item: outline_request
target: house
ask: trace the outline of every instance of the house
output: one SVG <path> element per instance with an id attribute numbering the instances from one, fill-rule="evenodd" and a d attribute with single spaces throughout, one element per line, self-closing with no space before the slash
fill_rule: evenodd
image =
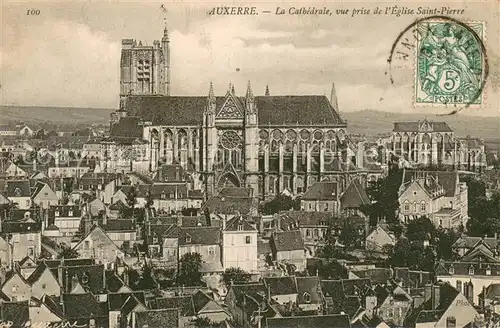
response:
<path id="1" fill-rule="evenodd" d="M 53 224 L 59 229 L 61 237 L 73 237 L 78 231 L 81 223 L 82 213 L 81 207 L 78 205 L 54 205 L 49 208 L 48 214 L 48 220 L 47 224 L 49 225 Z"/>
<path id="2" fill-rule="evenodd" d="M 477 245 L 458 260 L 454 261 L 441 261 L 436 264 L 435 273 L 436 279 L 451 284 L 467 298 L 471 304 L 475 305 L 479 304 L 479 296 L 483 289 L 492 284 L 500 283 L 500 261 L 496 255 L 496 249 L 492 250 L 486 241 L 480 241 Z"/>
<path id="3" fill-rule="evenodd" d="M 292 271 L 303 271 L 306 266 L 306 257 L 304 243 L 301 234 L 299 230 L 289 230 L 276 232 L 271 236 L 270 245 L 273 256 L 273 260 L 277 263 L 293 265 L 296 269 Z"/>
<path id="4" fill-rule="evenodd" d="M 458 172 L 431 171 L 409 170 L 405 169 L 403 173 L 402 183 L 398 193 L 398 199 L 401 206 L 399 217 L 401 222 L 406 223 L 416 218 L 423 216 L 429 217 L 436 227 L 451 228 L 465 227 L 468 219 L 468 213 L 467 186 L 465 182 L 460 182 Z"/>
<path id="5" fill-rule="evenodd" d="M 353 179 L 349 184 L 346 189 L 342 194 L 340 198 L 341 210 L 342 215 L 349 217 L 354 215 L 363 216 L 364 214 L 361 210 L 363 206 L 371 204 L 371 201 L 368 196 L 364 187 L 363 187 L 358 179 Z"/>
<path id="6" fill-rule="evenodd" d="M 11 270 L 13 271 L 8 272 L 2 285 L 1 289 L 2 293 L 6 295 L 10 300 L 16 302 L 29 300 L 31 297 L 31 287 L 29 283 L 21 274 L 21 273 L 16 270 Z"/>
<path id="7" fill-rule="evenodd" d="M 177 212 L 189 207 L 190 205 L 188 201 L 188 193 L 187 184 L 183 183 L 181 184 L 161 183 L 155 183 L 151 185 L 122 186 L 122 190 L 126 196 L 131 192 L 131 188 L 134 188 L 134 192 L 136 196 L 137 206 L 140 207 L 144 207 L 148 199 L 153 200 L 153 207 L 158 210 L 162 210 L 168 212 Z"/>
<path id="8" fill-rule="evenodd" d="M 212 298 L 202 291 L 199 290 L 191 296 L 194 307 L 194 312 L 197 318 L 205 318 L 215 323 L 219 323 L 231 318 L 230 316 L 224 308 L 217 302 Z"/>
<path id="9" fill-rule="evenodd" d="M 88 258 L 82 259 L 67 259 L 45 260 L 46 265 L 50 268 L 51 272 L 57 277 L 59 285 L 61 286 L 61 294 L 74 292 L 73 293 L 79 292 L 82 293 L 89 292 L 95 295 L 104 293 L 106 288 L 105 285 L 106 279 L 105 272 L 105 268 L 103 264 L 97 264 L 95 259 Z"/>
<path id="10" fill-rule="evenodd" d="M 8 125 L 0 125 L 0 136 L 15 136 L 18 134 L 18 130 L 14 127 L 12 127 Z"/>
<path id="11" fill-rule="evenodd" d="M 6 234 L 10 234 L 10 238 L 12 261 L 20 261 L 27 256 L 33 259 L 38 257 L 41 253 L 41 224 L 32 220 L 29 212 L 27 212 L 26 221 L 8 221 L 2 222 L 2 232 Z"/>
<path id="12" fill-rule="evenodd" d="M 269 290 L 264 283 L 253 283 L 251 284 L 243 284 L 239 285 L 235 284 L 231 285 L 225 298 L 224 303 L 231 314 L 235 323 L 240 326 L 247 327 L 253 327 L 260 323 L 261 317 L 259 317 L 259 313 L 266 317 L 281 317 L 278 311 L 269 304 L 268 297 Z"/>
<path id="13" fill-rule="evenodd" d="M 420 306 L 413 310 L 411 314 L 405 319 L 404 327 L 414 327 L 418 328 L 431 327 L 475 327 L 480 319 L 481 320 L 477 311 L 465 296 L 448 283 L 441 283 L 436 285 L 429 285 L 425 290 L 424 302 Z"/>
<path id="14" fill-rule="evenodd" d="M 89 160 L 81 159 L 75 159 L 56 156 L 55 160 L 50 162 L 48 165 L 48 178 L 59 178 L 61 177 L 66 178 L 78 178 L 89 172 L 91 168 L 91 163 Z"/>
<path id="15" fill-rule="evenodd" d="M 53 299 L 47 295 L 43 295 L 40 299 L 32 298 L 29 305 L 29 314 L 31 322 L 32 327 L 43 326 L 49 326 L 53 325 L 56 326 L 64 320 L 64 315 L 61 306 Z"/>
<path id="16" fill-rule="evenodd" d="M 31 195 L 31 189 L 29 180 L 7 180 L 7 188 L 5 194 L 5 196 L 9 198 L 13 203 L 17 203 L 19 209 L 27 209 L 31 208 L 32 204 Z"/>
<path id="17" fill-rule="evenodd" d="M 113 202 L 108 208 L 108 216 L 113 219 L 119 219 L 124 211 L 125 211 L 130 208 L 129 207 L 125 202 L 120 199 L 117 199 L 119 200 Z M 121 191 L 122 190 L 118 191 L 121 192 Z"/>
<path id="18" fill-rule="evenodd" d="M 164 235 L 163 254 L 176 263 L 187 253 L 199 253 L 202 257 L 203 264 L 201 270 L 203 272 L 223 272 L 221 261 L 221 230 L 217 227 L 176 227 L 167 231 Z M 173 256 L 177 253 L 178 257 Z"/>
<path id="19" fill-rule="evenodd" d="M 11 162 L 8 162 L 6 169 L 4 171 L 6 176 L 10 178 L 26 178 L 28 177 L 28 173 L 19 166 Z"/>
<path id="20" fill-rule="evenodd" d="M 305 211 L 317 211 L 315 212 L 321 211 L 330 212 L 330 215 L 336 215 L 340 214 L 340 205 L 339 201 L 340 191 L 340 186 L 338 182 L 323 181 L 321 182 L 316 182 L 308 188 L 301 198 L 301 208 Z"/>
<path id="21" fill-rule="evenodd" d="M 484 309 L 492 315 L 496 314 L 496 315 L 500 314 L 500 283 L 494 283 L 496 284 L 491 284 L 482 291 L 479 296 L 479 306 Z"/>
<path id="22" fill-rule="evenodd" d="M 141 312 L 137 312 L 133 313 L 132 319 L 132 323 L 129 328 L 157 327 L 166 327 L 179 328 L 179 309 L 160 309 L 158 310 L 150 310 Z"/>
<path id="23" fill-rule="evenodd" d="M 374 293 L 376 297 L 376 301 L 375 312 L 378 317 L 391 326 L 404 326 L 404 321 L 413 305 L 413 299 L 404 289 L 397 285 L 393 284 L 386 284 L 382 285 L 377 285 L 374 289 Z"/>
<path id="24" fill-rule="evenodd" d="M 130 292 L 128 293 L 117 293 L 109 294 L 107 300 L 109 320 L 109 327 L 130 327 L 134 313 L 143 312 L 148 310 L 145 304 L 145 298 L 143 292 Z"/>
<path id="25" fill-rule="evenodd" d="M 25 137 L 32 137 L 34 133 L 34 132 L 29 126 L 25 125 L 19 130 L 19 135 Z"/>
<path id="26" fill-rule="evenodd" d="M 348 315 L 342 314 L 337 314 L 333 315 L 302 316 L 285 317 L 277 318 L 266 318 L 266 327 L 271 328 L 280 328 L 299 327 L 316 328 L 331 327 L 335 327 L 350 328 L 351 324 Z"/>
<path id="27" fill-rule="evenodd" d="M 180 317 L 179 321 L 180 327 L 184 327 L 192 323 L 192 321 L 196 319 L 196 313 L 193 299 L 193 295 L 184 295 L 178 296 L 157 298 L 149 304 L 151 309 L 179 309 L 180 313 Z"/>
<path id="28" fill-rule="evenodd" d="M 81 293 L 75 294 L 62 294 L 61 299 L 64 311 L 64 317 L 70 322 L 75 322 L 79 325 L 83 325 L 87 327 L 106 327 L 109 322 L 108 313 L 109 313 L 108 309 L 104 306 L 105 304 L 100 303 L 92 293 Z"/>
<path id="29" fill-rule="evenodd" d="M 31 286 L 31 296 L 41 300 L 44 295 L 53 296 L 60 296 L 61 290 L 61 286 L 60 286 L 57 278 L 44 261 L 42 261 L 36 268 L 34 272 L 26 279 Z"/>
<path id="30" fill-rule="evenodd" d="M 119 173 L 107 173 L 109 172 L 91 173 L 90 172 L 82 175 L 78 181 L 76 188 L 82 193 L 91 193 L 95 192 L 97 199 L 101 200 L 105 204 L 112 204 L 112 198 L 116 191 L 122 180 L 122 175 Z"/>
<path id="31" fill-rule="evenodd" d="M 37 181 L 32 189 L 32 194 L 31 196 L 33 204 L 37 204 L 43 209 L 49 209 L 51 205 L 57 205 L 59 202 L 59 198 L 57 195 L 48 184 Z"/>
<path id="32" fill-rule="evenodd" d="M 383 224 L 384 223 L 379 223 L 367 236 L 365 240 L 365 246 L 368 251 L 383 252 L 386 245 L 394 246 L 396 243 L 396 239 L 393 233 L 388 229 L 387 225 Z"/>
<path id="33" fill-rule="evenodd" d="M 301 234 L 305 248 L 307 251 L 306 255 L 309 257 L 315 256 L 317 249 L 321 247 L 325 244 L 327 234 L 329 230 L 329 221 L 331 221 L 331 212 L 319 212 L 297 211 L 288 211 L 280 214 L 275 220 L 274 226 L 276 231 L 284 231 L 298 228 Z"/>
<path id="34" fill-rule="evenodd" d="M 295 276 L 286 276 L 282 277 L 272 277 L 264 278 L 264 282 L 265 286 L 269 289 L 269 296 L 271 299 L 279 304 L 284 305 L 291 303 L 296 303 L 298 294 L 297 285 L 296 281 Z"/>
<path id="35" fill-rule="evenodd" d="M 110 238 L 102 228 L 95 224 L 91 229 L 73 248 L 80 254 L 80 258 L 94 258 L 104 264 L 111 264 L 115 262 L 117 258 L 123 258 L 124 254 L 120 249 Z"/>
<path id="36" fill-rule="evenodd" d="M 313 315 L 321 314 L 323 306 L 323 295 L 321 289 L 320 278 L 317 276 L 311 276 L 309 277 L 296 277 L 297 293 L 297 305 L 300 310 L 302 314 Z"/>
<path id="37" fill-rule="evenodd" d="M 452 246 L 453 251 L 458 255 L 462 257 L 467 253 L 476 247 L 480 243 L 485 243 L 492 251 L 498 250 L 499 241 L 497 236 L 493 237 L 488 237 L 486 236 L 482 237 L 478 237 L 468 236 L 464 234 L 458 238 Z"/>
<path id="38" fill-rule="evenodd" d="M 125 247 L 125 249 L 131 249 L 134 243 L 138 240 L 137 235 L 137 230 L 135 227 L 134 220 L 130 219 L 103 219 L 101 226 L 113 243 L 120 248 Z"/>
<path id="39" fill-rule="evenodd" d="M 222 260 L 224 269 L 235 267 L 251 273 L 257 271 L 258 267 L 258 262 L 257 239 L 258 231 L 241 216 L 235 216 L 227 222 L 224 221 L 224 224 L 222 234 Z"/>
<path id="40" fill-rule="evenodd" d="M 37 266 L 36 262 L 30 257 L 29 256 L 25 256 L 22 260 L 17 263 L 17 268 L 23 277 L 26 279 L 34 272 Z"/>
<path id="41" fill-rule="evenodd" d="M 10 268 L 12 263 L 11 246 L 7 238 L 9 237 L 0 235 L 0 267 L 3 268 Z"/>

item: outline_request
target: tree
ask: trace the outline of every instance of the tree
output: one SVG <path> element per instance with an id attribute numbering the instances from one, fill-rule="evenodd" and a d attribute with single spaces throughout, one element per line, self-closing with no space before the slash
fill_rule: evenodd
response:
<path id="1" fill-rule="evenodd" d="M 434 267 L 434 263 L 436 258 L 433 247 L 426 247 L 422 244 L 418 242 L 411 242 L 405 238 L 401 238 L 396 244 L 390 256 L 387 261 L 389 265 L 396 267 L 408 267 L 409 269 L 416 270 L 432 271 Z"/>
<path id="2" fill-rule="evenodd" d="M 145 264 L 142 271 L 142 272 L 139 277 L 136 284 L 136 289 L 139 290 L 151 290 L 157 288 L 158 285 L 153 276 L 153 271 L 151 266 L 146 263 Z"/>
<path id="3" fill-rule="evenodd" d="M 58 258 L 61 259 L 71 259 L 78 258 L 80 255 L 78 251 L 70 247 L 63 247 L 61 252 L 58 254 Z"/>
<path id="4" fill-rule="evenodd" d="M 399 208 L 398 192 L 402 181 L 402 169 L 400 169 L 395 165 L 389 165 L 389 172 L 387 176 L 376 181 L 370 183 L 366 191 L 373 203 L 361 207 L 361 211 L 370 218 L 370 224 L 374 227 L 378 222 L 383 220 L 388 223 L 391 224 L 397 221 L 396 215 Z"/>
<path id="5" fill-rule="evenodd" d="M 455 230 L 451 229 L 438 229 L 438 242 L 436 251 L 438 259 L 448 260 L 452 260 L 456 259 L 457 254 L 455 254 L 452 247 L 459 237 L 459 234 Z"/>
<path id="6" fill-rule="evenodd" d="M 227 268 L 223 274 L 223 280 L 226 286 L 230 286 L 232 283 L 235 284 L 244 284 L 249 282 L 251 278 L 251 274 L 247 272 L 238 267 L 230 267 L 232 268 Z"/>
<path id="7" fill-rule="evenodd" d="M 199 328 L 217 328 L 221 326 L 220 323 L 217 323 L 210 320 L 209 318 L 205 317 L 198 317 L 192 321 L 194 325 L 194 327 Z"/>
<path id="8" fill-rule="evenodd" d="M 346 248 L 347 249 L 352 249 L 358 246 L 359 241 L 360 237 L 357 231 L 354 226 L 346 223 L 342 229 L 342 230 L 339 237 L 340 244 L 341 242 Z"/>
<path id="9" fill-rule="evenodd" d="M 406 236 L 410 242 L 422 242 L 426 240 L 430 242 L 437 238 L 437 230 L 431 220 L 425 216 L 423 216 L 409 222 L 406 229 Z"/>
<path id="10" fill-rule="evenodd" d="M 202 264 L 202 259 L 200 253 L 187 253 L 182 256 L 180 260 L 179 273 L 177 278 L 179 285 L 190 286 L 196 286 L 201 284 L 201 279 L 202 275 L 200 271 Z"/>
<path id="11" fill-rule="evenodd" d="M 282 211 L 286 211 L 291 209 L 298 210 L 300 209 L 300 198 L 293 198 L 287 195 L 280 194 L 268 202 L 264 203 L 261 209 L 261 212 L 266 215 L 271 215 Z"/>

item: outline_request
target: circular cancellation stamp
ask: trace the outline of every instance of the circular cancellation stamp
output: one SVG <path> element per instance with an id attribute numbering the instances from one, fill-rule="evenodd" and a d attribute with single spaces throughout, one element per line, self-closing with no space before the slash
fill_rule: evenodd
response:
<path id="1" fill-rule="evenodd" d="M 440 16 L 433 16 L 417 20 L 400 33 L 393 45 L 388 61 L 389 65 L 388 75 L 392 84 L 405 84 L 410 82 L 408 77 L 412 76 L 413 94 L 413 105 L 427 107 L 444 107 L 444 110 L 453 108 L 453 113 L 468 107 L 482 106 L 484 101 L 484 88 L 488 74 L 488 62 L 484 44 L 485 36 L 485 24 L 481 22 L 461 22 L 452 18 Z"/>

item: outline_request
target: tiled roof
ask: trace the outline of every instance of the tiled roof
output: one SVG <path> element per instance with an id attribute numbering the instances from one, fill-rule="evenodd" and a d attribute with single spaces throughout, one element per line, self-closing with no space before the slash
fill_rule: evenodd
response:
<path id="1" fill-rule="evenodd" d="M 108 219 L 107 221 L 106 219 L 106 224 L 102 224 L 102 228 L 107 232 L 129 231 L 134 231 L 135 229 L 134 224 L 134 220 L 130 219 Z"/>
<path id="2" fill-rule="evenodd" d="M 230 288 L 234 293 L 236 299 L 236 303 L 240 306 L 244 305 L 243 304 L 245 294 L 254 298 L 262 299 L 267 297 L 268 293 L 268 288 L 262 283 L 252 283 L 250 284 L 233 284 Z"/>
<path id="3" fill-rule="evenodd" d="M 117 291 L 125 285 L 125 284 L 122 279 L 117 276 L 117 275 L 113 273 L 107 277 L 106 278 L 106 287 L 108 291 L 113 292 L 119 292 Z"/>
<path id="4" fill-rule="evenodd" d="M 338 200 L 338 182 L 317 182 L 310 186 L 301 198 L 303 200 Z"/>
<path id="5" fill-rule="evenodd" d="M 164 164 L 159 167 L 159 168 L 156 174 L 155 179 L 157 181 L 186 181 L 189 177 L 184 170 L 184 168 L 179 164 Z"/>
<path id="6" fill-rule="evenodd" d="M 49 268 L 45 262 L 41 262 L 33 272 L 27 279 L 28 283 L 31 285 L 36 282 L 38 281 L 38 280 L 46 270 L 49 270 L 49 272 L 55 279 L 57 282 L 57 278 L 56 277 Z"/>
<path id="7" fill-rule="evenodd" d="M 0 303 L 0 317 L 2 322 L 12 322 L 12 327 L 25 327 L 25 324 L 30 321 L 29 312 L 29 304 L 27 300 L 22 302 L 4 302 Z"/>
<path id="8" fill-rule="evenodd" d="M 498 242 L 496 238 L 490 237 L 481 237 L 465 236 L 466 235 L 462 236 L 454 243 L 452 247 L 455 248 L 473 248 L 476 244 L 482 240 L 492 249 L 496 248 Z"/>
<path id="9" fill-rule="evenodd" d="M 62 273 L 63 286 L 65 291 L 70 292 L 74 288 L 73 283 L 73 277 L 76 277 L 79 283 L 88 291 L 93 293 L 97 293 L 101 292 L 105 290 L 104 271 L 104 265 L 100 264 L 96 264 L 94 265 L 64 266 L 62 268 L 63 272 Z M 58 275 L 58 270 L 57 266 L 51 268 L 52 273 L 56 276 Z"/>
<path id="10" fill-rule="evenodd" d="M 241 216 L 235 216 L 226 223 L 226 227 L 223 231 L 257 231 Z"/>
<path id="11" fill-rule="evenodd" d="M 8 197 L 30 197 L 31 195 L 31 189 L 29 180 L 8 180 L 7 183 L 7 189 L 5 195 Z"/>
<path id="12" fill-rule="evenodd" d="M 209 213 L 224 214 L 235 214 L 236 211 L 243 215 L 247 214 L 251 211 L 253 204 L 253 199 L 248 197 L 241 198 L 235 197 L 211 196 L 203 205 L 202 209 L 208 209 Z"/>
<path id="13" fill-rule="evenodd" d="M 272 234 L 271 241 L 271 246 L 274 250 L 278 252 L 283 251 L 304 250 L 304 243 L 301 234 L 299 230 L 286 230 L 288 231 L 277 232 Z"/>
<path id="14" fill-rule="evenodd" d="M 138 138 L 142 138 L 142 134 L 143 126 L 139 124 L 141 122 L 140 117 L 129 116 L 120 118 L 119 122 L 111 126 L 110 131 L 110 135 L 113 137 L 123 137 Z"/>
<path id="15" fill-rule="evenodd" d="M 143 185 L 133 186 L 136 193 L 136 197 L 145 198 L 150 194 L 153 199 L 182 199 L 187 198 L 187 188 L 186 184 L 171 184 L 157 183 L 152 185 Z M 122 186 L 122 189 L 125 194 L 129 193 L 132 187 L 132 186 Z"/>
<path id="16" fill-rule="evenodd" d="M 275 318 L 266 318 L 267 324 L 267 328 L 350 328 L 351 326 L 350 321 L 348 315 L 342 314 L 336 314 L 332 315 L 306 316 L 298 316 Z"/>
<path id="17" fill-rule="evenodd" d="M 328 222 L 331 218 L 331 213 L 325 212 L 317 212 L 295 211 L 288 211 L 281 214 L 280 215 L 282 219 L 282 228 L 284 228 L 283 222 L 283 218 L 287 217 L 292 219 L 293 221 L 298 223 L 299 227 L 320 226 L 328 226 Z"/>
<path id="18" fill-rule="evenodd" d="M 424 120 L 426 121 L 408 122 L 395 122 L 394 125 L 393 132 L 419 132 L 421 126 L 424 122 L 429 124 L 432 128 L 433 133 L 434 132 L 453 132 L 446 122 L 434 122 L 428 121 Z"/>
<path id="19" fill-rule="evenodd" d="M 340 198 L 342 208 L 358 208 L 363 205 L 367 205 L 371 203 L 371 202 L 366 192 L 365 188 L 363 188 L 359 180 L 355 179 L 351 181 L 351 182 Z"/>
<path id="20" fill-rule="evenodd" d="M 253 99 L 257 108 L 259 125 L 289 125 L 293 124 L 306 125 L 341 125 L 345 124 L 336 110 L 331 105 L 326 96 L 258 96 Z M 129 96 L 125 103 L 125 108 L 130 116 L 139 116 L 145 121 L 149 121 L 156 125 L 165 125 L 169 126 L 180 125 L 201 125 L 203 121 L 203 113 L 207 103 L 208 97 L 204 96 L 191 97 L 175 96 Z M 217 113 L 225 102 L 225 97 L 216 97 Z M 241 103 L 244 104 L 244 97 L 239 97 Z"/>
<path id="21" fill-rule="evenodd" d="M 369 278 L 372 282 L 377 283 L 387 283 L 393 276 L 393 272 L 391 269 L 387 268 L 370 268 L 372 269 L 361 270 L 357 270 L 353 272 L 359 277 L 362 278 Z"/>
<path id="22" fill-rule="evenodd" d="M 2 232 L 7 233 L 36 233 L 41 231 L 41 223 L 30 220 L 30 221 L 17 222 L 9 221 L 2 222 Z"/>
<path id="23" fill-rule="evenodd" d="M 496 298 L 500 297 L 500 284 L 498 283 L 494 283 L 496 284 L 490 284 L 486 289 L 485 294 L 485 298 L 490 299 Z"/>
<path id="24" fill-rule="evenodd" d="M 51 218 L 55 218 L 56 210 L 58 213 L 58 217 L 73 217 L 78 218 L 82 216 L 82 212 L 79 205 L 51 205 L 48 214 L 50 219 Z M 72 212 L 71 214 L 70 216 L 70 212 Z"/>
<path id="25" fill-rule="evenodd" d="M 88 319 L 89 318 L 93 318 L 105 316 L 107 315 L 107 303 L 99 303 L 94 296 L 90 292 L 85 294 L 62 294 L 62 300 L 64 304 L 65 317 L 73 319 L 82 318 Z"/>
<path id="26" fill-rule="evenodd" d="M 173 297 L 157 298 L 155 304 L 155 309 L 173 309 L 177 308 L 180 309 L 180 315 L 186 317 L 195 316 L 195 311 L 193 301 L 193 299 L 191 295 L 187 296 L 179 296 Z"/>
<path id="27" fill-rule="evenodd" d="M 169 231 L 168 235 L 165 235 L 166 238 L 179 238 L 179 246 L 192 245 L 219 245 L 220 241 L 221 232 L 218 227 L 178 227 Z"/>
<path id="28" fill-rule="evenodd" d="M 119 200 L 110 205 L 109 208 L 111 210 L 122 210 L 128 208 L 128 207 L 120 198 Z"/>
<path id="29" fill-rule="evenodd" d="M 197 313 L 201 311 L 208 303 L 212 301 L 213 302 L 214 300 L 212 299 L 203 292 L 199 290 L 197 292 L 192 295 L 195 313 Z"/>
<path id="30" fill-rule="evenodd" d="M 116 311 L 122 308 L 122 307 L 130 296 L 132 295 L 139 301 L 143 303 L 145 302 L 145 298 L 144 293 L 143 291 L 136 291 L 138 292 L 128 293 L 119 293 L 111 292 L 113 293 L 108 293 L 107 299 L 108 307 L 109 311 Z"/>
<path id="31" fill-rule="evenodd" d="M 164 327 L 179 328 L 179 309 L 160 309 L 158 310 L 152 310 L 141 312 L 136 312 L 136 322 L 138 327 L 146 327 L 144 326 L 153 327 Z"/>
<path id="32" fill-rule="evenodd" d="M 264 283 L 269 287 L 271 296 L 278 295 L 284 295 L 297 294 L 297 285 L 294 276 L 287 276 L 283 277 L 272 277 L 264 278 Z"/>
<path id="33" fill-rule="evenodd" d="M 296 277 L 297 290 L 298 294 L 298 304 L 305 304 L 304 295 L 307 292 L 310 296 L 310 303 L 314 304 L 323 302 L 322 301 L 323 294 L 322 296 L 321 289 L 320 280 L 318 276 L 313 276 L 309 277 Z"/>
<path id="34" fill-rule="evenodd" d="M 445 197 L 454 197 L 456 190 L 456 186 L 459 181 L 459 177 L 458 172 L 435 171 L 431 171 L 411 170 L 405 169 L 403 173 L 403 183 L 407 183 L 418 177 L 425 176 L 429 176 L 433 177 L 433 180 L 437 182 L 438 185 L 443 187 L 445 192 Z"/>

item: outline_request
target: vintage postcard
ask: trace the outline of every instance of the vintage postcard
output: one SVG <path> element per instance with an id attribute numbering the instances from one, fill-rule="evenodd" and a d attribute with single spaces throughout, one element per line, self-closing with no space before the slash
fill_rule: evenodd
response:
<path id="1" fill-rule="evenodd" d="M 0 89 L 0 327 L 150 328 L 173 327 L 317 328 L 386 327 L 498 327 L 500 323 L 500 65 L 500 4 L 499 0 L 377 1 L 162 1 L 67 1 L 5 0 L 1 2 Z"/>

